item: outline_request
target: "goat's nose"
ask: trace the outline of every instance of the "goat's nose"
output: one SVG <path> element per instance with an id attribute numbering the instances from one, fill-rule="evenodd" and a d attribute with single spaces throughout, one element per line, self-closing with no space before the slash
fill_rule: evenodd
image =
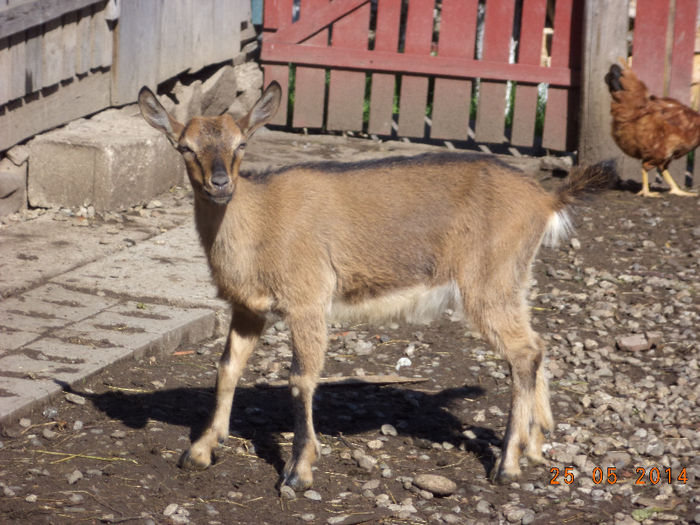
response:
<path id="1" fill-rule="evenodd" d="M 228 185 L 229 181 L 228 175 L 226 171 L 220 170 L 222 171 L 215 171 L 212 175 L 211 179 L 211 183 L 216 187 L 220 189 Z"/>

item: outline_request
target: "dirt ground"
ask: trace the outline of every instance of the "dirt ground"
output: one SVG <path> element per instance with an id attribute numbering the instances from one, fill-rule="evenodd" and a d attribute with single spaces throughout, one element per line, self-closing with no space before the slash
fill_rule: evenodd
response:
<path id="1" fill-rule="evenodd" d="M 236 392 L 228 442 L 216 450 L 216 463 L 205 472 L 186 472 L 177 467 L 178 458 L 200 431 L 213 403 L 213 387 L 222 340 L 116 365 L 66 396 L 19 424 L 5 428 L 0 441 L 0 511 L 3 523 L 340 523 L 607 523 L 700 522 L 698 439 L 698 292 L 700 288 L 700 200 L 693 198 L 640 199 L 628 191 L 613 191 L 579 207 L 574 219 L 577 229 L 572 241 L 556 249 L 542 248 L 538 258 L 531 298 L 535 327 L 548 343 L 552 404 L 557 426 L 548 439 L 545 466 L 525 466 L 520 482 L 504 486 L 491 484 L 487 477 L 499 453 L 509 405 L 510 381 L 507 367 L 467 326 L 450 320 L 451 312 L 429 326 L 333 326 L 324 377 L 368 377 L 396 373 L 400 358 L 408 358 L 398 372 L 401 377 L 425 379 L 411 383 L 320 386 L 316 397 L 315 420 L 323 454 L 317 465 L 313 490 L 290 499 L 279 494 L 278 477 L 291 449 L 292 422 L 287 388 L 274 386 L 286 377 L 291 353 L 289 335 L 282 323 L 271 323 Z M 411 480 L 419 473 L 439 474 L 457 483 L 456 492 L 444 498 L 415 488 Z M 620 339 L 646 333 L 647 348 L 634 348 Z M 551 188 L 560 182 L 543 173 L 543 183 Z M 355 448 L 372 459 L 361 467 Z M 661 453 L 647 445 L 658 440 Z"/>

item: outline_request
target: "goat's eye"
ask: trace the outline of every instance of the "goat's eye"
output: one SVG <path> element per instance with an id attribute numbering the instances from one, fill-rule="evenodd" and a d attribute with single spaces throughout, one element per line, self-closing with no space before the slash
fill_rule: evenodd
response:
<path id="1" fill-rule="evenodd" d="M 178 145 L 176 150 L 182 154 L 190 154 L 194 155 L 194 151 L 187 146 L 185 145 Z"/>
<path id="2" fill-rule="evenodd" d="M 243 153 L 245 152 L 246 144 L 244 141 L 237 146 L 236 151 L 237 155 L 239 153 Z"/>

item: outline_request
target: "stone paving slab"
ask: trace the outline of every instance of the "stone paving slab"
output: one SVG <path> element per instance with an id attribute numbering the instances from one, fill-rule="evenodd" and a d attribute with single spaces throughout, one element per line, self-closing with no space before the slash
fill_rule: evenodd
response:
<path id="1" fill-rule="evenodd" d="M 148 241 L 136 245 L 119 253 L 85 265 L 73 271 L 67 272 L 53 279 L 51 282 L 78 289 L 95 290 L 108 295 L 126 296 L 152 302 L 172 304 L 178 306 L 201 306 L 218 309 L 227 307 L 223 301 L 216 299 L 217 292 L 212 282 L 205 255 L 199 243 L 192 218 L 185 223 Z"/>

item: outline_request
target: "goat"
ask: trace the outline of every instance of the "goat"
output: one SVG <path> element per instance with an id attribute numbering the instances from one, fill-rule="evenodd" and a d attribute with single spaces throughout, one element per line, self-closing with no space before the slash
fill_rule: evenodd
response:
<path id="1" fill-rule="evenodd" d="M 246 362 L 264 328 L 267 313 L 275 312 L 283 315 L 292 334 L 293 352 L 289 381 L 293 401 L 294 435 L 291 457 L 283 469 L 281 483 L 299 491 L 312 485 L 312 465 L 320 455 L 312 419 L 312 399 L 323 365 L 327 341 L 327 322 L 336 316 L 344 318 L 425 320 L 452 304 L 459 304 L 474 327 L 508 360 L 513 381 L 511 405 L 499 464 L 492 470 L 495 480 L 512 480 L 520 474 L 519 459 L 523 451 L 530 460 L 541 464 L 544 434 L 553 428 L 547 380 L 543 368 L 544 344 L 531 327 L 526 297 L 533 261 L 541 243 L 553 244 L 569 232 L 568 208 L 579 195 L 609 187 L 614 174 L 600 166 L 574 169 L 562 187 L 550 194 L 523 173 L 495 159 L 455 154 L 432 154 L 344 164 L 323 163 L 299 165 L 258 176 L 242 177 L 239 172 L 247 140 L 274 116 L 281 100 L 281 88 L 273 81 L 243 120 L 236 122 L 232 116 L 196 117 L 184 125 L 171 117 L 148 88 L 142 88 L 138 97 L 141 113 L 148 123 L 165 134 L 183 156 L 194 193 L 195 223 L 219 294 L 233 305 L 230 330 L 218 370 L 215 409 L 204 432 L 180 458 L 180 467 L 195 469 L 209 467 L 213 448 L 227 437 L 234 390 Z"/>

